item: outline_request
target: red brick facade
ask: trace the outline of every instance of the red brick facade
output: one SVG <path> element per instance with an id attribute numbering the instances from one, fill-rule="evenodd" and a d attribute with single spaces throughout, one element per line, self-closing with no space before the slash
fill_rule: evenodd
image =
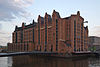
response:
<path id="1" fill-rule="evenodd" d="M 88 49 L 87 44 L 88 46 L 88 27 L 84 27 L 84 19 L 80 16 L 80 12 L 78 10 L 77 14 L 69 16 L 70 17 L 61 18 L 59 14 L 59 13 L 54 10 L 52 14 L 52 17 L 48 14 L 46 12 L 44 17 L 38 16 L 38 23 L 37 23 L 33 21 L 33 23 L 28 25 L 25 25 L 25 23 L 22 23 L 22 27 L 18 27 L 16 26 L 15 30 L 12 35 L 13 35 L 12 38 L 13 43 L 12 41 L 12 43 L 8 43 L 8 50 L 11 51 L 35 51 L 33 50 L 42 51 L 54 52 L 63 53 L 68 53 L 76 51 L 84 51 Z"/>

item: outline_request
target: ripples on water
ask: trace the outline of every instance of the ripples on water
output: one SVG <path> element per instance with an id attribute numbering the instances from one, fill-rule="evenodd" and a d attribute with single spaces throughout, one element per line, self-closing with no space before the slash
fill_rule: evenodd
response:
<path id="1" fill-rule="evenodd" d="M 78 59 L 80 58 L 76 59 L 71 59 L 57 58 L 43 57 L 41 57 L 37 56 L 39 57 L 30 55 L 24 55 L 26 56 L 21 56 L 7 57 L 0 57 L 0 67 L 100 67 L 100 59 L 98 58 L 88 58 Z"/>
<path id="2" fill-rule="evenodd" d="M 8 66 L 7 63 L 7 59 L 9 58 L 5 57 L 0 57 L 0 67 L 7 67 Z"/>

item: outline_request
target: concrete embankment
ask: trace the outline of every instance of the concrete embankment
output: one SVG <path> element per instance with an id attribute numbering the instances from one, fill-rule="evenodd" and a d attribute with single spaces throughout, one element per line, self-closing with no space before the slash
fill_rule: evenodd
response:
<path id="1" fill-rule="evenodd" d="M 76 58 L 81 57 L 79 58 L 84 57 L 99 57 L 100 55 L 100 54 L 91 52 L 92 53 L 77 53 L 67 54 L 63 54 L 48 52 L 50 53 L 46 52 L 39 52 L 35 51 L 33 52 L 20 52 L 6 53 L 0 53 L 0 57 L 13 56 L 26 55 L 31 55 L 43 57 L 49 57 L 62 58 Z"/>

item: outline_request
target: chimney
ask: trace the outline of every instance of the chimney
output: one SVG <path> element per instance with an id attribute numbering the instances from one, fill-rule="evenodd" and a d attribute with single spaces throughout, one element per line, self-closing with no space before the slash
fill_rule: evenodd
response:
<path id="1" fill-rule="evenodd" d="M 22 24 L 22 29 L 24 29 L 25 25 L 24 21 Z"/>
<path id="2" fill-rule="evenodd" d="M 33 24 L 34 26 L 34 18 L 32 22 Z"/>
<path id="3" fill-rule="evenodd" d="M 15 29 L 16 31 L 18 27 L 18 26 L 16 24 Z"/>
<path id="4" fill-rule="evenodd" d="M 45 19 L 47 15 L 47 11 L 45 14 Z"/>
<path id="5" fill-rule="evenodd" d="M 80 16 L 80 11 L 77 11 L 77 15 Z"/>

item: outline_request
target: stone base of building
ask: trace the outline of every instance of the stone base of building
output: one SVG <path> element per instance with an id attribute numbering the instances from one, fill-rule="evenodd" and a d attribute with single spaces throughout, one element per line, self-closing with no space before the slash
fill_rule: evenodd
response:
<path id="1" fill-rule="evenodd" d="M 34 43 L 16 43 L 18 44 L 14 43 L 8 43 L 8 52 L 22 52 L 29 51 L 33 51 L 35 47 L 34 48 Z"/>

